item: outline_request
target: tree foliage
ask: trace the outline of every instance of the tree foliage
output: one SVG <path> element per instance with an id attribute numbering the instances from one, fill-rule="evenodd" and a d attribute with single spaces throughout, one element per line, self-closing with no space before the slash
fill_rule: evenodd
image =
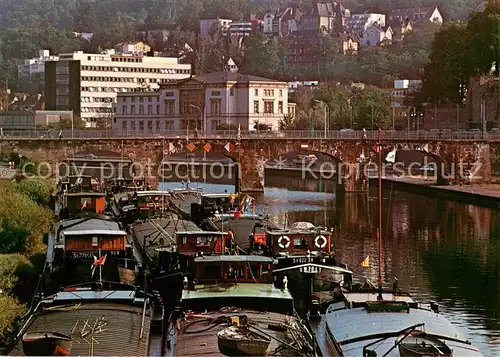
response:
<path id="1" fill-rule="evenodd" d="M 489 74 L 494 64 L 499 60 L 500 40 L 500 7 L 488 5 L 485 11 L 472 14 L 466 23 L 453 23 L 443 27 L 436 35 L 432 44 L 429 60 L 425 67 L 423 79 L 423 84 L 420 96 L 421 101 L 430 101 L 435 103 L 448 102 L 459 104 L 465 100 L 469 81 L 471 77 Z"/>
<path id="2" fill-rule="evenodd" d="M 21 253 L 29 257 L 43 249 L 43 238 L 45 233 L 49 230 L 52 220 L 52 214 L 48 209 L 40 206 L 28 196 L 20 191 L 18 187 L 11 183 L 5 183 L 0 188 L 0 216 L 0 253 L 4 254 L 15 253 Z M 37 196 L 42 190 L 31 187 L 29 191 L 27 185 L 22 188 L 25 192 L 30 192 L 30 195 Z"/>

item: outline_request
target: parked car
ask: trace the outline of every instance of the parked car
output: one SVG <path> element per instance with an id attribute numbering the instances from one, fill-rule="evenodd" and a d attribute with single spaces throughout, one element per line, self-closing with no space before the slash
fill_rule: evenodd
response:
<path id="1" fill-rule="evenodd" d="M 418 170 L 421 172 L 427 172 L 434 173 L 435 170 L 434 165 L 430 164 L 427 164 L 423 166 Z"/>

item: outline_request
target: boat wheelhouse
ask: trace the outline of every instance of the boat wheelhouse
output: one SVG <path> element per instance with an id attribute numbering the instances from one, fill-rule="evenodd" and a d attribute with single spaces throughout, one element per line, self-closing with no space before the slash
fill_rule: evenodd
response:
<path id="1" fill-rule="evenodd" d="M 233 356 L 247 355 L 304 356 L 312 356 L 314 352 L 313 340 L 304 323 L 296 316 L 293 305 L 293 299 L 286 287 L 280 290 L 272 286 L 272 274 L 273 258 L 258 256 L 219 255 L 196 257 L 190 273 L 185 279 L 179 308 L 175 311 L 170 322 L 171 335 L 167 348 L 167 356 L 199 356 L 203 355 L 218 356 L 228 355 Z"/>
<path id="2" fill-rule="evenodd" d="M 64 219 L 85 214 L 91 214 L 95 215 L 104 213 L 106 210 L 106 194 L 103 192 L 66 192 L 58 196 L 56 203 L 55 213 L 60 219 Z"/>
<path id="3" fill-rule="evenodd" d="M 227 244 L 227 240 L 232 238 L 226 232 L 202 231 L 180 231 L 176 233 L 176 238 L 178 253 L 185 256 L 211 255 L 224 254 L 231 248 L 231 244 Z"/>
<path id="4" fill-rule="evenodd" d="M 324 356 L 386 356 L 390 357 L 403 356 L 419 356 L 478 357 L 483 356 L 480 351 L 471 344 L 444 315 L 439 312 L 439 308 L 436 303 L 422 304 L 415 301 L 409 294 L 398 290 L 394 291 L 384 290 L 380 300 L 378 287 L 367 282 L 363 284 L 357 284 L 350 288 L 337 288 L 335 300 L 338 301 L 330 305 L 320 322 L 313 326 L 313 331 L 316 336 L 319 348 Z"/>
<path id="5" fill-rule="evenodd" d="M 70 286 L 53 295 L 43 298 L 28 317 L 18 335 L 16 343 L 9 356 L 33 356 L 37 355 L 54 356 L 70 355 L 85 356 L 162 356 L 165 341 L 164 322 L 164 308 L 157 294 L 146 294 L 134 286 L 102 282 Z"/>
<path id="6" fill-rule="evenodd" d="M 85 216 L 71 218 L 57 223 L 54 230 L 50 232 L 49 237 L 46 264 L 50 271 L 58 270 L 69 279 L 78 279 L 76 272 L 83 263 L 91 266 L 97 256 L 106 256 L 109 263 L 106 265 L 105 274 L 110 280 L 134 283 L 137 269 L 136 262 L 136 254 L 132 240 L 122 228 L 120 224 L 106 217 L 98 216 Z"/>

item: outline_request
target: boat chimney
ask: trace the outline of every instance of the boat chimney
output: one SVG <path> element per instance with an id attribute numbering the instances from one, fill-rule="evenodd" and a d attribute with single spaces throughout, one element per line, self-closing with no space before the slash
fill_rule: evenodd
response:
<path id="1" fill-rule="evenodd" d="M 437 302 L 433 301 L 431 301 L 430 304 L 431 309 L 434 313 L 438 314 L 439 312 L 439 306 Z"/>
<path id="2" fill-rule="evenodd" d="M 287 290 L 288 286 L 288 280 L 287 276 L 284 276 L 283 281 L 283 286 L 282 290 L 284 291 Z"/>

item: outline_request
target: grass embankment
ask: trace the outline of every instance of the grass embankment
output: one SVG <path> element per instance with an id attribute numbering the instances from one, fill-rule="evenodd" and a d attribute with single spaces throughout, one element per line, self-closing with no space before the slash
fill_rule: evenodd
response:
<path id="1" fill-rule="evenodd" d="M 16 182 L 0 181 L 0 352 L 11 340 L 18 326 L 19 317 L 25 313 L 36 288 L 38 277 L 44 264 L 46 247 L 44 239 L 53 221 L 53 214 L 51 210 L 51 198 L 54 188 L 52 182 L 39 178 L 31 178 Z"/>

